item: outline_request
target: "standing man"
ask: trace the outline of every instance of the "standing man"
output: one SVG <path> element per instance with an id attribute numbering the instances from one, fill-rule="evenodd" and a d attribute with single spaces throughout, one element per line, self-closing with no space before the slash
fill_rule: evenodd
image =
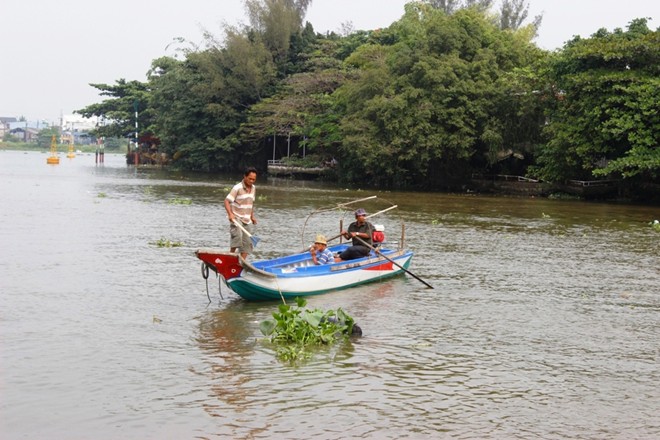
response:
<path id="1" fill-rule="evenodd" d="M 244 228 L 252 235 L 257 221 L 254 215 L 253 207 L 255 199 L 256 191 L 255 183 L 257 176 L 257 170 L 252 167 L 246 169 L 243 180 L 234 186 L 224 200 L 224 204 L 230 224 L 230 252 L 235 252 L 238 250 L 244 259 L 252 252 L 253 246 L 250 237 L 234 224 L 234 220 L 241 222 Z"/>
<path id="2" fill-rule="evenodd" d="M 366 217 L 367 213 L 364 209 L 360 208 L 355 211 L 356 221 L 349 225 L 348 230 L 342 231 L 342 235 L 347 239 L 352 239 L 352 245 L 342 252 L 338 257 L 338 261 L 345 260 L 350 260 L 364 257 L 368 255 L 370 251 L 370 248 L 364 245 L 363 241 L 373 247 L 372 235 L 375 228 L 370 222 L 366 221 Z"/>

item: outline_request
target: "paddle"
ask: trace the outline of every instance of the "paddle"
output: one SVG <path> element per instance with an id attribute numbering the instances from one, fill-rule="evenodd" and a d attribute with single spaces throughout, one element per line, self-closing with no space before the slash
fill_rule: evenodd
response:
<path id="1" fill-rule="evenodd" d="M 239 220 L 234 219 L 233 223 L 244 233 L 249 237 L 252 243 L 253 247 L 256 247 L 259 242 L 261 239 L 258 237 L 249 233 L 243 226 Z"/>
<path id="2" fill-rule="evenodd" d="M 364 245 L 372 250 L 378 254 L 406 272 L 424 284 L 429 288 L 434 289 L 434 287 L 425 281 L 402 266 L 383 254 L 367 242 L 356 236 L 355 238 Z"/>

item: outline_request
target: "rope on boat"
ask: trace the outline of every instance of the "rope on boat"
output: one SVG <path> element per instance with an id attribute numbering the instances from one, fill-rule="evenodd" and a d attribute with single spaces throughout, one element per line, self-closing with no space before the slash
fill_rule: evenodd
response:
<path id="1" fill-rule="evenodd" d="M 284 305 L 286 305 L 286 302 L 283 295 L 277 278 L 275 278 L 276 285 L 278 290 L 278 292 L 282 300 Z"/>
<path id="2" fill-rule="evenodd" d="M 201 265 L 201 270 L 202 276 L 205 280 L 206 284 L 206 289 L 207 297 L 209 301 L 209 305 L 211 302 L 211 300 L 209 292 L 208 283 L 209 270 L 207 265 L 205 264 L 207 263 L 202 262 Z"/>
<path id="3" fill-rule="evenodd" d="M 219 294 L 221 298 L 221 300 L 224 300 L 224 298 L 222 294 L 221 283 L 222 285 L 222 279 L 216 272 L 216 276 L 218 279 L 218 284 Z"/>
<path id="4" fill-rule="evenodd" d="M 209 299 L 209 304 L 212 302 L 210 297 L 208 284 L 209 270 L 209 265 L 204 262 L 202 262 L 201 269 L 202 277 L 205 279 L 206 287 L 207 298 Z M 222 280 L 219 276 L 217 272 L 216 273 L 216 277 L 218 278 L 219 286 L 218 284 L 219 294 L 222 300 L 224 300 L 224 298 L 222 294 L 221 284 Z"/>

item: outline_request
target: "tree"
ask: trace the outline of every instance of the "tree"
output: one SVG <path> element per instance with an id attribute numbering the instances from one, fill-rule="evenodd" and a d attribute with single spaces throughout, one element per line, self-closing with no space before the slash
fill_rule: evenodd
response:
<path id="1" fill-rule="evenodd" d="M 452 14 L 463 8 L 475 8 L 482 12 L 486 11 L 491 7 L 493 0 L 425 0 L 428 4 L 437 9 L 441 10 L 447 14 Z"/>
<path id="2" fill-rule="evenodd" d="M 281 65 L 285 64 L 288 57 L 292 37 L 300 32 L 305 14 L 311 0 L 245 0 L 246 9 L 248 13 L 252 32 L 259 37 L 271 53 L 276 64 Z"/>
<path id="3" fill-rule="evenodd" d="M 602 29 L 587 39 L 576 38 L 565 45 L 563 52 L 556 56 L 549 70 L 549 79 L 560 91 L 550 112 L 546 134 L 549 140 L 542 150 L 537 171 L 538 175 L 550 181 L 561 181 L 567 179 L 590 179 L 595 177 L 656 179 L 660 171 L 660 74 L 660 31 L 649 31 L 646 19 L 636 19 L 631 22 L 626 33 L 619 28 L 613 32 Z"/>
<path id="4" fill-rule="evenodd" d="M 528 2 L 524 0 L 503 0 L 500 9 L 500 29 L 504 30 L 508 29 L 515 30 L 519 29 L 527 18 L 529 7 Z M 542 20 L 542 15 L 540 15 L 535 17 L 531 24 L 535 36 L 538 31 Z"/>
<path id="5" fill-rule="evenodd" d="M 420 4 L 408 4 L 403 18 L 390 28 L 397 35 L 393 45 L 364 45 L 346 60 L 357 70 L 357 79 L 348 82 L 336 92 L 345 113 L 342 124 L 342 170 L 346 179 L 390 186 L 444 186 L 466 178 L 475 166 L 485 167 L 483 157 L 489 153 L 510 146 L 503 143 L 511 136 L 505 130 L 520 121 L 511 117 L 519 113 L 521 101 L 511 97 L 510 88 L 502 87 L 516 69 L 526 65 L 542 55 L 527 39 L 510 32 L 502 32 L 475 9 L 462 9 L 451 15 Z"/>
<path id="6" fill-rule="evenodd" d="M 150 105 L 155 114 L 154 128 L 161 141 L 161 150 L 174 160 L 173 165 L 183 168 L 202 170 L 217 170 L 221 162 L 215 150 L 207 141 L 208 136 L 215 131 L 216 123 L 206 110 L 206 104 L 196 85 L 204 83 L 204 78 L 195 63 L 196 56 L 190 53 L 187 60 L 181 61 L 167 57 L 154 60 L 148 75 L 150 86 L 153 91 Z"/>
<path id="7" fill-rule="evenodd" d="M 309 60 L 310 72 L 303 72 L 292 75 L 282 82 L 277 93 L 270 97 L 262 100 L 251 107 L 248 120 L 241 128 L 240 139 L 242 143 L 260 148 L 264 138 L 275 136 L 293 137 L 296 144 L 306 138 L 307 151 L 332 155 L 337 145 L 336 129 L 339 118 L 330 110 L 334 104 L 331 95 L 345 80 L 346 74 L 341 68 L 339 60 L 330 61 L 324 56 L 317 54 L 323 61 Z M 328 125 L 328 117 L 335 123 L 333 127 Z"/>
<path id="8" fill-rule="evenodd" d="M 428 3 L 435 8 L 443 11 L 447 14 L 451 14 L 455 12 L 459 8 L 461 1 L 459 0 L 429 0 Z"/>
<path id="9" fill-rule="evenodd" d="M 153 113 L 148 105 L 150 94 L 148 84 L 137 81 L 128 81 L 119 78 L 114 85 L 102 84 L 89 84 L 99 90 L 101 96 L 109 97 L 100 103 L 92 104 L 75 112 L 87 118 L 94 116 L 102 117 L 106 122 L 98 126 L 93 133 L 99 137 L 119 137 L 123 138 L 132 137 L 135 131 L 135 104 L 137 103 L 137 109 L 139 117 L 138 125 L 141 131 L 150 129 Z"/>

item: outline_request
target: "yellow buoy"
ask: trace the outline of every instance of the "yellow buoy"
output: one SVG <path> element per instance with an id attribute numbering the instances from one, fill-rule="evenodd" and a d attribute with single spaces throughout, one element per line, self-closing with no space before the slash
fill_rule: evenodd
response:
<path id="1" fill-rule="evenodd" d="M 51 142 L 50 155 L 47 159 L 47 164 L 59 164 L 59 158 L 57 154 L 56 139 L 55 135 L 53 135 L 52 138 Z"/>

